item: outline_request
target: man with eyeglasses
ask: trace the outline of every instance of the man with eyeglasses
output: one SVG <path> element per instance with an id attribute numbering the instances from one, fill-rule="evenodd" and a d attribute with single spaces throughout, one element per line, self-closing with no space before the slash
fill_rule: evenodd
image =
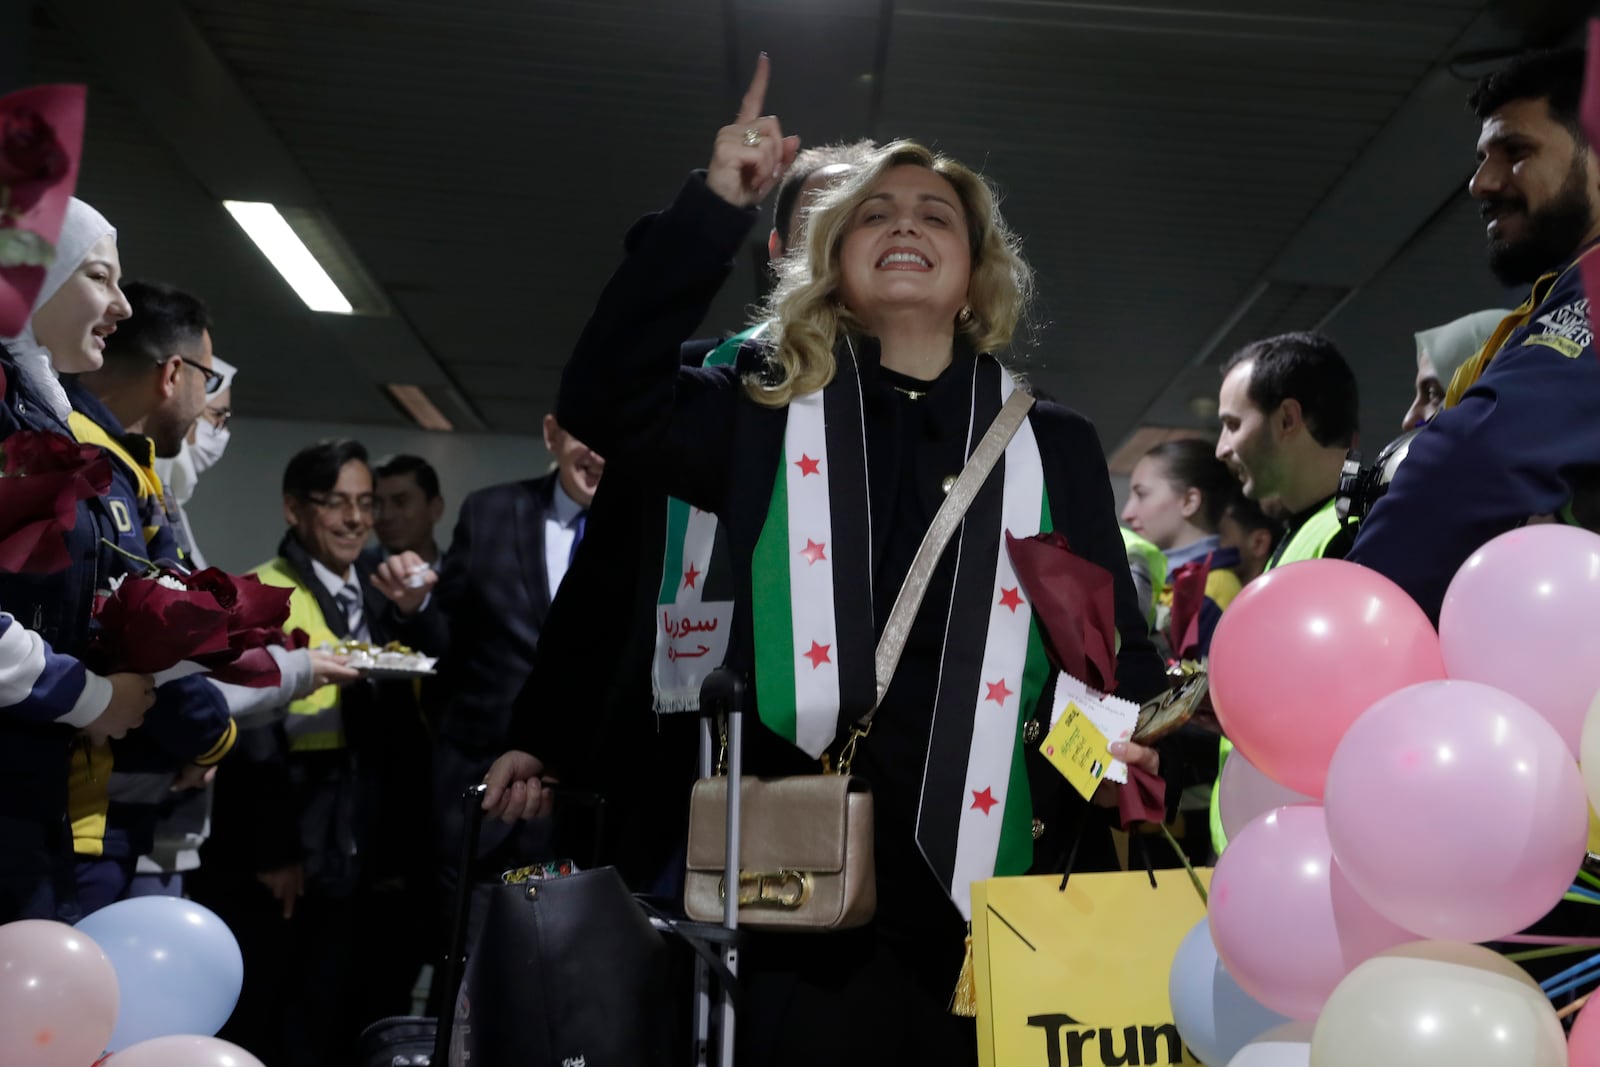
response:
<path id="1" fill-rule="evenodd" d="M 230 440 L 231 400 L 237 369 L 214 354 L 212 368 L 221 374 L 223 380 L 221 388 L 208 396 L 202 413 L 188 433 L 177 455 L 171 458 L 157 456 L 155 468 L 163 487 L 169 520 L 178 528 L 181 541 L 197 569 L 208 567 L 185 508 L 196 490 L 200 477 L 220 461 Z"/>
<path id="2" fill-rule="evenodd" d="M 213 834 L 205 847 L 195 897 L 222 916 L 239 941 L 249 982 L 223 1036 L 270 1063 L 315 1065 L 351 1062 L 359 1029 L 379 1017 L 407 1012 L 414 979 L 429 949 L 422 923 L 428 880 L 417 871 L 428 818 L 429 774 L 427 738 L 412 683 L 364 679 L 347 685 L 328 684 L 288 704 L 280 720 L 240 725 L 240 756 L 217 779 Z M 357 440 L 322 441 L 298 452 L 286 466 L 282 484 L 286 533 L 274 558 L 254 570 L 262 582 L 293 590 L 286 631 L 304 630 L 313 648 L 348 640 L 382 645 L 396 638 L 415 642 L 384 595 L 374 587 L 372 564 L 361 555 L 374 523 L 374 482 L 367 451 Z"/>
<path id="3" fill-rule="evenodd" d="M 182 562 L 190 551 L 153 460 L 175 458 L 206 407 L 208 396 L 220 392 L 228 378 L 214 366 L 209 313 L 204 303 L 188 293 L 163 285 L 130 281 L 122 287 L 134 314 L 106 338 L 104 367 L 67 385 L 75 411 L 72 429 L 82 441 L 103 445 L 135 468 L 139 476 L 140 518 L 147 530 L 169 524 Z"/>
<path id="4" fill-rule="evenodd" d="M 176 527 L 169 520 L 161 483 L 153 467 L 157 453 L 173 454 L 202 406 L 208 381 L 213 374 L 208 311 L 197 298 L 169 287 L 128 283 L 125 289 L 132 313 L 107 339 L 103 369 L 64 383 L 73 407 L 68 423 L 79 442 L 104 448 L 112 462 L 113 477 L 108 503 L 127 554 L 166 565 L 189 563 Z M 201 676 L 170 680 L 156 689 L 156 701 L 142 729 L 108 745 L 83 745 L 74 751 L 69 770 L 69 808 L 75 849 L 78 905 L 86 914 L 124 897 L 149 892 L 176 895 L 178 883 L 147 887 L 137 884 L 137 858 L 151 850 L 160 813 L 172 790 L 199 786 L 234 746 L 237 733 L 226 698 Z"/>

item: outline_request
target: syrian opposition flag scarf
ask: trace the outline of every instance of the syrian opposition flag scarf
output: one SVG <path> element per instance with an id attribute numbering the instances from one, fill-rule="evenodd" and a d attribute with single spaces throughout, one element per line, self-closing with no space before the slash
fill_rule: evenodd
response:
<path id="1" fill-rule="evenodd" d="M 947 620 L 916 832 L 919 847 L 963 916 L 970 919 L 970 883 L 994 876 L 1024 873 L 1032 864 L 1032 811 L 1021 736 L 1052 673 L 1038 628 L 1004 545 L 1004 533 L 1026 538 L 1051 529 L 1038 444 L 1026 419 L 973 502 L 946 552 L 957 552 L 957 570 L 948 603 L 923 602 L 921 612 L 941 612 Z M 852 351 L 840 358 L 837 378 L 825 388 L 789 404 L 783 450 L 767 517 L 753 554 L 755 675 L 758 707 L 763 724 L 815 758 L 874 705 L 876 693 L 869 494 L 860 379 Z M 968 456 L 1017 384 L 996 360 L 982 356 L 972 363 Z"/>
<path id="2" fill-rule="evenodd" d="M 655 654 L 652 676 L 655 709 L 658 713 L 698 711 L 701 686 L 708 674 L 722 664 L 726 656 L 734 607 L 732 569 L 726 539 L 715 516 L 676 498 L 669 498 L 662 575 L 658 591 L 655 625 Z M 720 343 L 702 363 L 707 367 L 732 365 L 743 343 L 759 337 L 769 325 L 764 322 Z"/>

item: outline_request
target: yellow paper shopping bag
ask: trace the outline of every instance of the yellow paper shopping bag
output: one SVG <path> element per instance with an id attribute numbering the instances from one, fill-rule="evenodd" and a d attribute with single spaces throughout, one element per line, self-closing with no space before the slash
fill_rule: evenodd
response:
<path id="1" fill-rule="evenodd" d="M 974 958 L 978 1005 L 978 1030 L 981 1067 L 1113 1067 L 1200 1063 L 1183 1045 L 1172 1021 L 1167 978 L 1180 941 L 1205 915 L 1205 907 L 1184 870 L 1157 870 L 1155 889 L 1145 871 L 1073 874 L 1062 891 L 1060 875 L 998 878 L 972 884 Z M 1199 870 L 1199 877 L 1209 885 L 1210 870 Z"/>

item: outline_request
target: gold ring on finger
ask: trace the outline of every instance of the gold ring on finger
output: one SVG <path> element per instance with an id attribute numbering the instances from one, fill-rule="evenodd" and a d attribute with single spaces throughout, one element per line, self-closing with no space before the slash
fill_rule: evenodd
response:
<path id="1" fill-rule="evenodd" d="M 758 145 L 763 141 L 763 136 L 760 130 L 755 127 L 745 128 L 742 140 L 745 145 L 753 147 Z"/>

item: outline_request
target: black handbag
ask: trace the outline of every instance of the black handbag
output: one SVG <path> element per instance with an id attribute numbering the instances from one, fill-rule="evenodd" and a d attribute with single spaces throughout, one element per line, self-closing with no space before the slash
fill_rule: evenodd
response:
<path id="1" fill-rule="evenodd" d="M 672 1013 L 680 1005 L 669 989 L 667 945 L 613 867 L 603 867 L 566 876 L 495 888 L 457 1001 L 450 1067 L 568 1067 L 613 1065 L 664 1067 L 672 1060 Z"/>
<path id="2" fill-rule="evenodd" d="M 357 1067 L 430 1067 L 437 1037 L 436 1019 L 410 1016 L 397 1016 L 378 1020 L 364 1030 L 358 1042 L 356 1061 Z"/>

